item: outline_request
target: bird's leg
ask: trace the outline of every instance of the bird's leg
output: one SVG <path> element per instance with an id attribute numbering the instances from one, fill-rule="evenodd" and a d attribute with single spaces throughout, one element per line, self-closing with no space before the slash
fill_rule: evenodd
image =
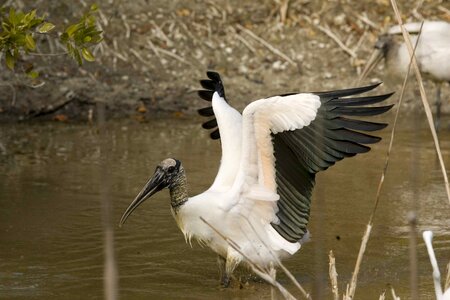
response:
<path id="1" fill-rule="evenodd" d="M 273 264 L 273 262 L 271 262 L 270 265 L 270 271 L 269 273 L 271 277 L 272 277 L 275 282 L 276 280 L 276 270 Z M 274 299 L 275 299 L 275 290 L 272 286 L 271 288 L 271 298 Z"/>
<path id="2" fill-rule="evenodd" d="M 237 266 L 241 261 L 241 259 L 240 255 L 234 255 L 234 251 L 233 251 L 229 249 L 228 252 L 227 257 L 225 260 L 223 257 L 219 256 L 219 269 L 223 269 L 223 263 L 225 266 L 225 272 L 222 272 L 221 278 L 221 282 L 222 286 L 226 288 L 230 285 L 233 272 Z"/>
<path id="3" fill-rule="evenodd" d="M 435 124 L 435 128 L 438 133 L 440 125 L 441 107 L 441 83 L 437 83 L 436 96 L 436 113 Z"/>
<path id="4" fill-rule="evenodd" d="M 219 269 L 220 281 L 221 285 L 225 287 L 228 287 L 230 282 L 230 278 L 227 276 L 226 269 L 226 259 L 224 258 L 220 255 L 218 255 L 217 260 Z"/>

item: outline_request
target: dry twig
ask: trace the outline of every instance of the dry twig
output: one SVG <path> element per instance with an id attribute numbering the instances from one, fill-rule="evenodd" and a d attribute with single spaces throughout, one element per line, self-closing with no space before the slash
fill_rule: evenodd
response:
<path id="1" fill-rule="evenodd" d="M 312 25 L 324 33 L 334 41 L 336 42 L 341 49 L 351 57 L 353 58 L 357 58 L 357 56 L 355 52 L 351 49 L 346 46 L 330 29 L 325 27 L 318 24 L 314 24 L 310 18 L 306 16 L 304 16 L 305 20 Z"/>
<path id="2" fill-rule="evenodd" d="M 255 54 L 256 53 L 256 49 L 246 40 L 240 35 L 237 32 L 235 35 L 237 39 L 245 45 L 251 52 Z"/>
<path id="3" fill-rule="evenodd" d="M 331 284 L 332 291 L 334 300 L 338 300 L 339 298 L 338 282 L 337 277 L 338 275 L 336 270 L 335 259 L 333 252 L 330 249 L 329 256 L 329 273 Z"/>
<path id="4" fill-rule="evenodd" d="M 142 57 L 137 51 L 132 48 L 129 49 L 130 51 L 139 61 L 148 66 L 153 66 L 153 65 L 144 59 Z"/>
<path id="5" fill-rule="evenodd" d="M 264 46 L 269 50 L 275 54 L 279 56 L 294 66 L 298 65 L 290 58 L 285 54 L 276 48 L 266 41 L 255 34 L 250 30 L 244 27 L 237 23 L 236 27 L 247 34 L 255 40 Z"/>

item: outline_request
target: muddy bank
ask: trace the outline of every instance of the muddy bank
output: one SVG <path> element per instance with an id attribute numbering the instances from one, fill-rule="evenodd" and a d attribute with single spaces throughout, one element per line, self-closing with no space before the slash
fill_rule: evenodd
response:
<path id="1" fill-rule="evenodd" d="M 380 32 L 394 22 L 389 1 L 263 1 L 130 1 L 126 2 L 111 0 L 100 4 L 99 26 L 105 31 L 104 42 L 94 50 L 97 61 L 80 67 L 61 54 L 62 48 L 54 39 L 42 38 L 38 44 L 38 52 L 53 56 L 26 56 L 25 60 L 32 61 L 42 76 L 33 82 L 19 74 L 13 75 L 1 65 L 0 106 L 0 120 L 9 121 L 33 119 L 77 120 L 84 121 L 96 118 L 98 107 L 105 107 L 109 118 L 133 117 L 140 120 L 151 117 L 156 113 L 192 114 L 202 105 L 194 91 L 199 88 L 198 79 L 203 79 L 205 70 L 212 69 L 221 72 L 230 102 L 240 108 L 253 99 L 284 92 L 325 90 L 353 86 Z M 35 7 L 41 12 L 49 12 L 48 18 L 55 23 L 63 24 L 80 16 L 84 6 L 77 4 L 67 4 L 52 0 L 30 1 L 15 1 L 17 7 L 26 10 Z M 426 19 L 450 20 L 447 4 L 436 1 L 399 1 L 406 21 L 416 21 L 422 17 Z M 380 92 L 400 89 L 395 79 L 386 77 L 381 66 L 365 82 L 385 81 Z M 411 110 L 419 109 L 421 104 L 412 88 L 406 98 L 406 109 Z M 443 90 L 444 112 L 450 112 L 448 84 Z M 430 99 L 434 99 L 434 85 L 428 81 L 426 85 Z"/>

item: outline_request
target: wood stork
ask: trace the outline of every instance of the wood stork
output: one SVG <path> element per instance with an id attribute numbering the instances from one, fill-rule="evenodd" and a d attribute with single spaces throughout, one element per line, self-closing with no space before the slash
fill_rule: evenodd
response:
<path id="1" fill-rule="evenodd" d="M 450 300 L 450 288 L 447 289 L 443 295 L 443 293 L 441 285 L 441 278 L 439 268 L 437 262 L 432 244 L 433 234 L 431 231 L 424 231 L 422 235 L 423 235 L 423 239 L 425 242 L 428 253 L 432 267 L 433 271 L 433 278 L 435 289 L 436 296 L 436 300 Z"/>
<path id="2" fill-rule="evenodd" d="M 169 189 L 172 215 L 188 242 L 193 238 L 208 246 L 219 255 L 219 266 L 223 272 L 221 281 L 224 286 L 229 285 L 231 273 L 239 263 L 251 261 L 259 266 L 266 267 L 277 259 L 286 257 L 297 252 L 308 236 L 307 226 L 309 218 L 312 192 L 316 173 L 326 169 L 337 161 L 371 150 L 366 144 L 377 143 L 380 138 L 358 131 L 375 131 L 384 128 L 387 124 L 351 119 L 343 116 L 370 116 L 382 114 L 390 109 L 392 105 L 372 107 L 366 105 L 382 102 L 393 94 L 358 97 L 349 97 L 372 90 L 380 84 L 357 88 L 315 93 L 287 94 L 254 101 L 245 108 L 242 114 L 228 104 L 221 78 L 217 72 L 206 72 L 209 79 L 199 81 L 204 89 L 198 92 L 201 98 L 212 102 L 212 106 L 200 109 L 199 113 L 212 119 L 202 125 L 207 129 L 212 129 L 211 138 L 221 140 L 222 156 L 218 173 L 211 187 L 197 196 L 189 198 L 185 171 L 180 161 L 173 158 L 164 159 L 157 167 L 153 175 L 124 213 L 120 221 L 121 226 L 133 211 L 148 198 L 165 187 Z M 229 238 L 239 247 L 239 251 L 224 240 L 223 235 Z"/>
<path id="3" fill-rule="evenodd" d="M 438 129 L 440 125 L 441 107 L 441 87 L 443 82 L 450 82 L 450 23 L 442 21 L 425 21 L 423 26 L 416 49 L 416 58 L 420 71 L 436 83 L 436 114 L 435 127 Z M 386 34 L 381 35 L 375 45 L 375 48 L 364 69 L 360 77 L 360 80 L 364 79 L 382 59 L 384 57 L 389 71 L 396 75 L 405 75 L 408 69 L 410 58 L 407 47 L 402 36 L 401 28 L 397 26 L 390 27 Z M 412 45 L 415 45 L 420 31 L 421 22 L 404 24 L 405 29 L 410 33 Z"/>

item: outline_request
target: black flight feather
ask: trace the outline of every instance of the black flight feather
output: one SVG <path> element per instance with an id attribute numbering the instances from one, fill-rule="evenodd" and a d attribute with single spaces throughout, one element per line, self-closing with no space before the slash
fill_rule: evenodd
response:
<path id="1" fill-rule="evenodd" d="M 200 85 L 206 90 L 201 90 L 197 91 L 199 97 L 206 101 L 211 102 L 213 97 L 214 92 L 216 92 L 227 101 L 225 97 L 225 93 L 222 81 L 220 77 L 219 73 L 212 71 L 208 71 L 207 74 L 208 79 L 204 79 L 200 80 Z M 212 139 L 219 139 L 220 137 L 219 129 L 217 127 L 217 122 L 216 117 L 202 124 L 202 127 L 206 129 L 216 129 L 209 134 Z M 201 116 L 209 117 L 214 116 L 214 112 L 211 106 L 199 109 L 198 112 Z"/>

